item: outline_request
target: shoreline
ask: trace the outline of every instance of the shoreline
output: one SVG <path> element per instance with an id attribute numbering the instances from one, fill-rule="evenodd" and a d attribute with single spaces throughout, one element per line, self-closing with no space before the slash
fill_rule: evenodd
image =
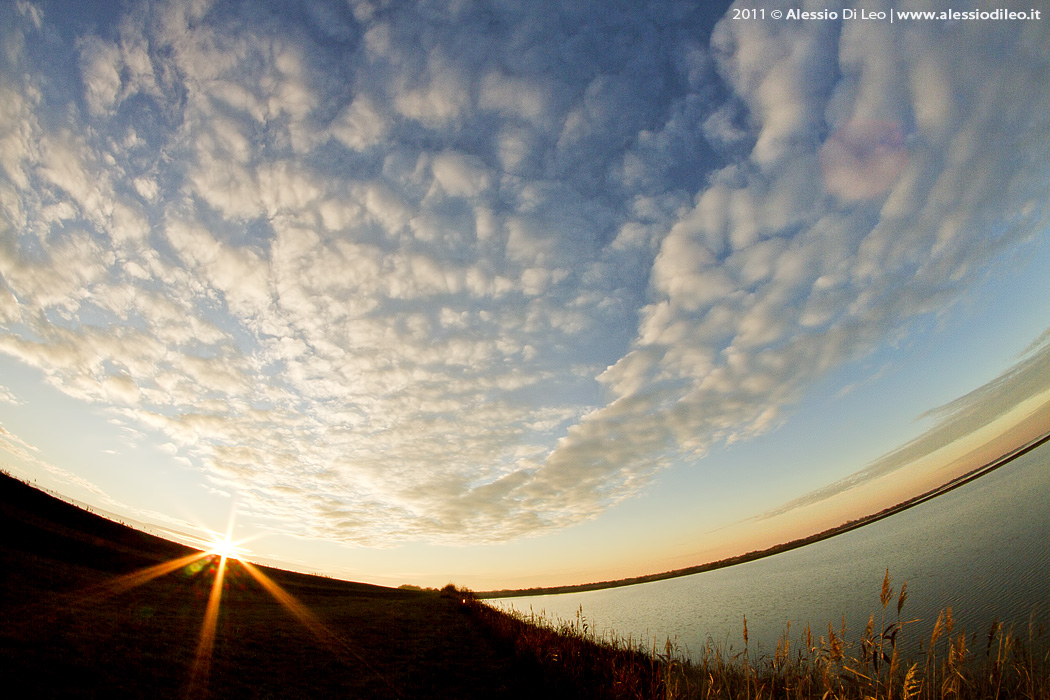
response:
<path id="1" fill-rule="evenodd" d="M 886 632 L 869 631 L 856 642 L 834 634 L 802 648 L 794 661 L 785 651 L 771 658 L 746 653 L 731 654 L 709 644 L 694 660 L 668 641 L 664 649 L 596 636 L 583 619 L 548 628 L 523 615 L 507 614 L 450 584 L 439 592 L 407 591 L 267 568 L 255 567 L 210 555 L 89 513 L 6 474 L 0 478 L 0 522 L 12 536 L 0 543 L 0 559 L 9 575 L 0 578 L 0 609 L 10 623 L 0 630 L 0 672 L 16 697 L 194 697 L 367 697 L 385 700 L 522 700 L 526 698 L 588 698 L 593 700 L 773 697 L 856 700 L 883 696 L 934 698 L 1048 698 L 1047 661 L 1027 652 L 1044 638 L 1015 639 L 1011 631 L 994 625 L 986 646 L 994 654 L 967 652 L 965 631 L 943 630 L 940 622 L 922 633 L 934 655 L 898 664 L 897 632 L 908 622 L 899 615 L 906 596 L 903 586 L 894 604 L 887 573 L 880 598 L 892 617 Z M 1014 452 L 1016 457 L 1047 441 L 1048 436 Z M 914 694 L 919 685 L 948 692 Z M 986 466 L 984 473 L 1009 461 L 1008 455 Z M 965 477 L 941 488 L 946 491 L 964 483 Z"/>
<path id="2" fill-rule="evenodd" d="M 473 593 L 479 599 L 513 598 L 585 592 L 643 584 L 716 570 L 765 558 L 834 537 L 889 517 L 951 491 L 990 473 L 1050 441 L 1050 431 L 987 463 L 932 489 L 877 512 L 810 535 L 766 548 L 706 563 L 658 573 L 607 581 L 559 586 L 482 591 Z"/>

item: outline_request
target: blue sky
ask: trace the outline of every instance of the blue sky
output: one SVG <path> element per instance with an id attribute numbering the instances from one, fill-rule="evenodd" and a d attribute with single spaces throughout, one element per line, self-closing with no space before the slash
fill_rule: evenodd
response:
<path id="1" fill-rule="evenodd" d="M 919 441 L 910 455 L 936 453 L 947 434 L 988 439 L 1045 403 L 1047 221 L 1050 60 L 1047 21 L 871 23 L 734 20 L 726 7 L 686 2 L 209 2 L 9 3 L 0 11 L 0 441 L 9 471 L 123 518 L 184 533 L 224 527 L 231 512 L 255 557 L 377 582 L 489 586 L 553 584 L 648 573 L 786 537 L 925 486 L 944 465 L 883 459 L 906 441 Z M 850 487 L 893 479 L 863 498 Z"/>

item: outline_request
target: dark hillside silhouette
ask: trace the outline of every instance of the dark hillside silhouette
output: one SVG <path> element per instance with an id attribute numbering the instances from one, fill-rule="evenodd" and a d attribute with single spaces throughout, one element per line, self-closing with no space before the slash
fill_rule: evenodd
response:
<path id="1" fill-rule="evenodd" d="M 218 557 L 207 557 L 141 583 L 133 574 L 193 555 L 196 551 L 105 519 L 57 499 L 5 474 L 0 476 L 0 602 L 0 673 L 7 698 L 175 698 L 192 697 L 239 698 L 476 698 L 576 696 L 571 692 L 545 687 L 514 656 L 512 648 L 493 642 L 456 595 L 396 589 L 256 567 L 288 597 L 284 602 L 265 590 L 240 562 L 231 562 L 226 572 L 210 655 L 203 664 L 196 657 Z M 197 668 L 198 683 L 191 687 L 190 680 Z"/>

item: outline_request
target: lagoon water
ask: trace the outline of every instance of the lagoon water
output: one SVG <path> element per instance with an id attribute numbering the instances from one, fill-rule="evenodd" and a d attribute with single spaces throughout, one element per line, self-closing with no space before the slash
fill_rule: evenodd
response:
<path id="1" fill-rule="evenodd" d="M 848 641 L 857 641 L 873 612 L 878 625 L 882 611 L 879 596 L 887 567 L 895 593 L 906 580 L 908 595 L 901 618 L 920 621 L 905 628 L 905 645 L 913 651 L 928 636 L 941 609 L 951 606 L 956 625 L 981 640 L 994 620 L 1009 624 L 1026 641 L 1032 628 L 1043 644 L 1050 633 L 1050 442 L 998 469 L 955 490 L 868 526 L 792 551 L 724 569 L 656 582 L 591 592 L 492 600 L 493 604 L 573 622 L 580 613 L 594 631 L 660 648 L 668 638 L 684 652 L 695 654 L 707 644 L 736 651 L 743 648 L 742 627 L 746 614 L 750 649 L 771 655 L 790 620 L 789 640 L 796 645 L 808 623 L 815 637 L 827 636 L 829 622 L 838 633 L 845 615 Z M 896 618 L 896 597 L 886 611 L 886 623 Z"/>

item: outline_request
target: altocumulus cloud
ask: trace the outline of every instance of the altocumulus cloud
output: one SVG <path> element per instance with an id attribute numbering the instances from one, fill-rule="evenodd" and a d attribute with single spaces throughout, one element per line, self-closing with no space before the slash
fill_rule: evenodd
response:
<path id="1" fill-rule="evenodd" d="M 658 470 L 681 459 L 696 461 L 716 442 L 744 439 L 774 427 L 819 377 L 905 335 L 957 299 L 994 258 L 1045 224 L 1047 123 L 1049 82 L 1046 23 L 917 23 L 902 29 L 846 23 L 715 22 L 692 3 L 525 3 L 307 2 L 299 3 L 138 2 L 87 21 L 48 3 L 12 2 L 3 11 L 0 99 L 0 351 L 41 370 L 54 387 L 107 409 L 118 422 L 163 432 L 167 449 L 294 533 L 360 543 L 501 541 L 579 522 L 638 492 Z"/>

